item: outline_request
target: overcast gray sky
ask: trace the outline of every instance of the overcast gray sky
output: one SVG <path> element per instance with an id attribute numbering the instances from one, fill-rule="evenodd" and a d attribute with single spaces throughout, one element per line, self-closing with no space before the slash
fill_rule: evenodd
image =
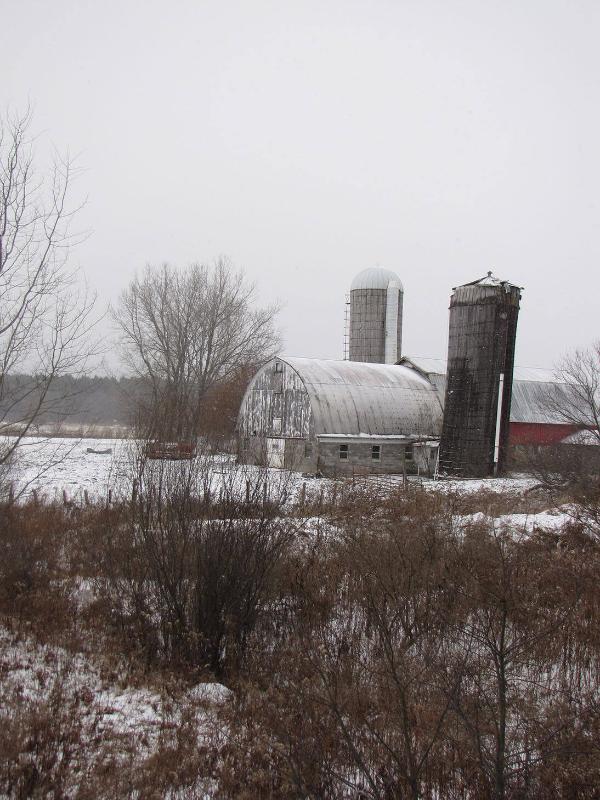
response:
<path id="1" fill-rule="evenodd" d="M 446 356 L 448 297 L 452 286 L 481 277 L 488 269 L 524 287 L 516 363 L 529 366 L 551 366 L 564 350 L 599 339 L 600 239 L 600 3 L 596 0 L 405 0 L 365 2 L 314 0 L 171 0 L 0 0 L 1 98 L 4 106 L 35 105 L 34 125 L 61 150 L 69 148 L 86 168 L 77 189 L 90 197 L 80 221 L 93 233 L 75 255 L 103 302 L 111 301 L 144 263 L 205 261 L 225 253 L 259 285 L 263 301 L 280 300 L 285 304 L 281 317 L 287 354 L 335 358 L 342 357 L 344 299 L 354 274 L 377 263 L 399 273 L 405 288 L 404 350 L 410 356 Z"/>

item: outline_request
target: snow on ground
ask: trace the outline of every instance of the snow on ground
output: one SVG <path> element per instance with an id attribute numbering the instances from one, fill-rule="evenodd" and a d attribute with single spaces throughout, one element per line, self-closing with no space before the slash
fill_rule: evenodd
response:
<path id="1" fill-rule="evenodd" d="M 500 493 L 512 492 L 521 493 L 532 487 L 538 483 L 534 478 L 524 475 L 518 475 L 511 477 L 476 479 L 442 479 L 435 481 L 428 481 L 423 484 L 428 488 L 434 490 L 448 492 L 456 492 L 460 494 L 471 494 L 484 490 Z"/>
<path id="2" fill-rule="evenodd" d="M 129 442 L 122 439 L 106 439 L 42 438 L 33 437 L 22 440 L 19 446 L 13 467 L 13 475 L 16 493 L 23 491 L 29 496 L 34 489 L 42 499 L 58 499 L 65 490 L 68 498 L 82 502 L 85 490 L 91 498 L 107 497 L 109 488 L 124 483 L 130 458 Z M 99 450 L 111 449 L 111 453 L 106 455 L 87 453 L 88 448 Z"/>
<path id="3" fill-rule="evenodd" d="M 104 677 L 97 665 L 82 653 L 71 653 L 58 646 L 43 645 L 27 637 L 18 636 L 0 627 L 0 673 L 2 677 L 0 695 L 3 707 L 9 706 L 11 697 L 23 701 L 36 703 L 45 702 L 59 680 L 67 704 L 69 699 L 76 697 L 83 701 L 85 717 L 106 732 L 135 735 L 151 741 L 165 720 L 175 715 L 171 699 L 145 688 L 121 688 Z M 223 685 L 214 683 L 201 683 L 189 690 L 184 696 L 185 700 L 210 705 L 226 702 L 231 696 L 231 691 Z"/>
<path id="4" fill-rule="evenodd" d="M 68 499 L 82 504 L 86 491 L 90 500 L 106 498 L 110 488 L 115 496 L 131 493 L 131 479 L 133 474 L 134 442 L 122 439 L 35 438 L 24 439 L 18 450 L 13 472 L 16 490 L 30 496 L 33 489 L 39 496 L 49 500 L 61 499 L 65 490 Z M 271 494 L 285 498 L 289 502 L 297 502 L 303 483 L 308 496 L 318 497 L 321 491 L 326 493 L 332 490 L 335 481 L 327 479 L 307 479 L 298 473 L 275 469 L 261 470 L 251 467 L 236 467 L 230 455 L 211 457 L 209 486 L 212 494 L 217 497 L 220 491 L 244 497 L 247 479 L 255 483 L 259 475 L 267 477 Z M 535 484 L 534 480 L 526 476 L 517 476 L 512 478 L 463 480 L 431 480 L 410 476 L 409 483 L 416 483 L 431 491 L 454 492 L 462 494 L 471 494 L 483 489 L 499 493 L 508 492 L 521 493 Z M 356 478 L 356 485 L 385 494 L 399 489 L 403 483 L 403 477 L 398 475 L 372 475 Z M 112 450 L 110 454 L 91 453 L 87 450 Z M 159 470 L 164 462 L 155 462 Z M 206 468 L 199 466 L 199 476 Z"/>
<path id="5" fill-rule="evenodd" d="M 121 439 L 108 439 L 38 438 L 32 437 L 23 440 L 18 449 L 13 466 L 12 476 L 15 492 L 28 498 L 34 490 L 40 499 L 61 500 L 65 491 L 68 499 L 80 503 L 84 502 L 86 491 L 90 500 L 106 498 L 110 489 L 115 497 L 122 495 L 129 496 L 135 471 L 135 443 Z M 254 485 L 260 476 L 267 476 L 270 495 L 295 500 L 303 479 L 299 474 L 276 469 L 262 470 L 251 467 L 236 467 L 231 457 L 226 455 L 196 459 L 199 483 L 209 473 L 208 485 L 213 497 L 217 498 L 220 492 L 241 497 L 245 496 L 247 479 Z M 157 462 L 148 462 L 148 471 L 166 469 L 185 470 L 190 462 Z M 97 451 L 110 449 L 111 453 L 88 452 L 88 449 Z"/>
<path id="6" fill-rule="evenodd" d="M 61 726 L 58 716 L 79 727 L 79 739 L 82 749 L 80 759 L 99 759 L 109 750 L 113 756 L 125 758 L 133 752 L 138 763 L 151 756 L 165 736 L 180 725 L 183 714 L 193 710 L 195 731 L 200 740 L 213 736 L 218 725 L 215 714 L 218 707 L 229 701 L 233 693 L 224 686 L 216 683 L 201 683 L 175 697 L 147 688 L 136 688 L 119 685 L 119 677 L 114 668 L 107 674 L 88 656 L 81 653 L 71 653 L 56 645 L 43 645 L 26 636 L 18 635 L 0 626 L 0 719 L 4 725 L 17 724 L 31 712 L 39 714 L 46 707 L 56 718 L 51 725 Z"/>
<path id="7" fill-rule="evenodd" d="M 530 514 L 516 513 L 492 517 L 482 512 L 478 512 L 468 515 L 464 515 L 457 518 L 457 522 L 462 526 L 484 522 L 492 526 L 497 530 L 504 528 L 510 528 L 513 532 L 531 533 L 536 530 L 560 530 L 566 523 L 574 521 L 574 509 L 570 506 L 564 506 L 554 509 Z"/>

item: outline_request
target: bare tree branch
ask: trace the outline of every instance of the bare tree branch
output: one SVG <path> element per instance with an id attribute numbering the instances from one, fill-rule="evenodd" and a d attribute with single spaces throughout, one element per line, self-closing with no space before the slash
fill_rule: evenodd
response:
<path id="1" fill-rule="evenodd" d="M 208 391 L 218 383 L 229 380 L 250 364 L 258 365 L 272 356 L 279 346 L 279 338 L 274 326 L 277 307 L 256 308 L 255 304 L 256 288 L 247 282 L 242 271 L 236 271 L 228 260 L 220 258 L 211 266 L 194 264 L 183 270 L 177 270 L 166 264 L 160 267 L 148 266 L 141 278 L 136 278 L 123 293 L 114 316 L 121 331 L 124 360 L 136 375 L 146 379 L 150 387 L 151 405 L 143 410 L 150 438 L 169 439 L 194 438 L 198 432 L 203 403 Z"/>
<path id="2" fill-rule="evenodd" d="M 71 185 L 77 174 L 73 161 L 56 155 L 47 175 L 37 170 L 34 161 L 34 140 L 30 133 L 32 118 L 31 108 L 22 115 L 6 114 L 0 121 L 0 436 L 9 429 L 17 434 L 0 444 L 0 464 L 7 464 L 22 439 L 41 416 L 58 412 L 68 399 L 50 391 L 58 377 L 68 374 L 81 375 L 99 349 L 90 345 L 91 314 L 95 298 L 87 290 L 78 288 L 78 274 L 68 264 L 71 248 L 84 237 L 71 229 L 79 206 L 70 206 Z M 12 380 L 16 372 L 29 374 L 26 380 Z"/>

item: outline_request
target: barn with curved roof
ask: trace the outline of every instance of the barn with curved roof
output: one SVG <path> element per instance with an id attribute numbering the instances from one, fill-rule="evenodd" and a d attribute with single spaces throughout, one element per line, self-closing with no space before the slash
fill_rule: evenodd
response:
<path id="1" fill-rule="evenodd" d="M 278 357 L 265 364 L 252 380 L 243 399 L 238 419 L 239 449 L 240 459 L 247 463 L 263 463 L 276 467 L 285 467 L 311 473 L 332 474 L 347 474 L 358 471 L 375 472 L 402 472 L 415 457 L 415 445 L 420 459 L 427 451 L 427 443 L 440 436 L 443 408 L 435 387 L 427 377 L 406 366 L 303 358 Z"/>

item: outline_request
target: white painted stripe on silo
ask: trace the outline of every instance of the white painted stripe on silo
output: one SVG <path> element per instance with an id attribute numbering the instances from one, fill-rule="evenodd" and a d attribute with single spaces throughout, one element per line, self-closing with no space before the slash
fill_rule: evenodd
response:
<path id="1" fill-rule="evenodd" d="M 400 287 L 399 283 L 395 281 L 391 281 L 388 286 L 387 293 L 385 324 L 385 364 L 394 364 L 398 359 L 398 316 Z"/>

